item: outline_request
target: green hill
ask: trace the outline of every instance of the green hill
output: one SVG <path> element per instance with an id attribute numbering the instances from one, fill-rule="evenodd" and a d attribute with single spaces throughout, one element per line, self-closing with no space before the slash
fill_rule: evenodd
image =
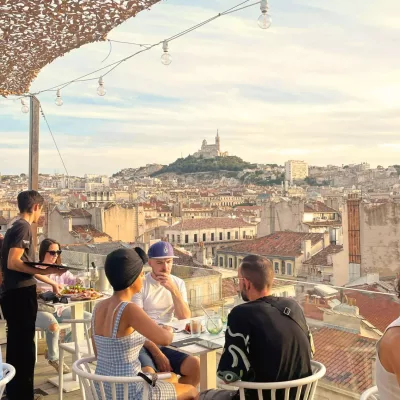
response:
<path id="1" fill-rule="evenodd" d="M 154 173 L 150 176 L 155 176 L 167 173 L 174 173 L 179 175 L 187 173 L 222 171 L 230 171 L 237 172 L 242 171 L 245 169 L 255 169 L 257 164 L 252 164 L 244 161 L 240 158 L 235 156 L 219 157 L 211 159 L 198 158 L 191 156 L 184 158 L 179 158 L 174 162 Z"/>

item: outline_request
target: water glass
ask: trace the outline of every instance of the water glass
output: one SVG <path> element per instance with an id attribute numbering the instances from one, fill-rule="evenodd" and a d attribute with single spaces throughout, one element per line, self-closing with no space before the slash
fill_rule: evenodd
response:
<path id="1" fill-rule="evenodd" d="M 215 315 L 210 315 L 210 316 L 207 320 L 207 330 L 210 334 L 215 335 L 219 334 L 222 330 L 223 328 L 223 324 L 221 316 L 217 314 L 213 314 Z"/>

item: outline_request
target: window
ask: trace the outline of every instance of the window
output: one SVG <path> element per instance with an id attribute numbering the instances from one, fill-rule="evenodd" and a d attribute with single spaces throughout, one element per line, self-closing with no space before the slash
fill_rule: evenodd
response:
<path id="1" fill-rule="evenodd" d="M 219 264 L 222 268 L 224 266 L 223 259 L 223 257 L 220 257 L 219 260 Z"/>
<path id="2" fill-rule="evenodd" d="M 285 263 L 283 260 L 281 268 L 282 274 L 283 275 L 287 274 L 286 273 L 286 268 Z"/>
<path id="3" fill-rule="evenodd" d="M 292 275 L 292 264 L 288 262 L 286 265 L 287 267 L 287 273 L 288 275 Z"/>
<path id="4" fill-rule="evenodd" d="M 172 242 L 175 242 L 175 234 L 172 234 Z"/>
<path id="5" fill-rule="evenodd" d="M 243 239 L 245 239 L 246 235 L 246 231 L 243 231 Z"/>
<path id="6" fill-rule="evenodd" d="M 239 233 L 237 230 L 235 233 L 235 238 L 236 240 L 239 239 Z"/>
<path id="7" fill-rule="evenodd" d="M 219 240 L 221 240 L 222 242 L 223 238 L 223 234 L 221 231 L 219 234 Z"/>
<path id="8" fill-rule="evenodd" d="M 231 238 L 231 232 L 227 232 L 227 240 L 230 240 Z"/>
<path id="9" fill-rule="evenodd" d="M 211 241 L 214 241 L 214 233 L 211 233 Z"/>
<path id="10" fill-rule="evenodd" d="M 169 234 L 167 234 L 167 240 L 169 243 Z"/>
<path id="11" fill-rule="evenodd" d="M 231 258 L 229 258 L 229 268 L 233 268 L 233 259 Z"/>
<path id="12" fill-rule="evenodd" d="M 211 248 L 212 252 L 212 256 L 215 256 L 215 247 L 213 247 Z"/>
<path id="13" fill-rule="evenodd" d="M 279 266 L 279 262 L 274 262 L 274 266 L 275 274 L 279 274 L 280 273 L 279 268 L 280 270 Z"/>
<path id="14" fill-rule="evenodd" d="M 177 235 L 177 242 L 180 243 L 181 243 L 181 236 L 179 235 Z"/>
<path id="15" fill-rule="evenodd" d="M 189 235 L 185 235 L 185 243 L 189 243 Z"/>
<path id="16" fill-rule="evenodd" d="M 217 301 L 219 298 L 219 286 L 218 282 L 216 283 L 212 283 L 212 289 L 211 287 L 212 293 L 212 301 Z"/>
<path id="17" fill-rule="evenodd" d="M 203 242 L 207 241 L 206 240 L 206 233 L 203 233 Z"/>
<path id="18" fill-rule="evenodd" d="M 198 240 L 198 235 L 196 234 L 194 234 L 194 242 L 196 243 Z"/>

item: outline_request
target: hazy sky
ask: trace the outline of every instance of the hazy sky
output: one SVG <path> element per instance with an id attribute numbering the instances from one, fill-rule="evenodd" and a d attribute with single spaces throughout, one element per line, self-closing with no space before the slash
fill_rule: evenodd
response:
<path id="1" fill-rule="evenodd" d="M 149 163 L 170 163 L 182 154 L 185 156 L 198 150 L 203 139 L 213 142 L 217 128 L 220 132 L 222 149 L 251 162 L 283 164 L 287 159 L 302 159 L 311 164 L 324 165 L 367 161 L 374 165 L 400 164 L 400 26 L 398 22 L 398 0 L 334 0 L 269 0 L 273 24 L 269 30 L 261 30 L 256 23 L 261 10 L 257 6 L 220 18 L 204 27 L 171 43 L 172 64 L 166 67 L 159 62 L 163 50 L 159 47 L 133 58 L 105 78 L 106 97 L 96 95 L 97 82 L 73 84 L 62 91 L 64 105 L 58 108 L 54 103 L 55 94 L 51 92 L 39 97 L 53 131 L 70 174 L 99 173 L 110 174 L 126 167 L 136 167 Z M 143 43 L 155 43 L 237 4 L 241 0 L 197 1 L 170 0 L 156 5 L 112 31 L 109 35 L 110 39 Z M 32 87 L 33 91 L 56 85 L 89 72 L 134 52 L 137 47 L 114 43 L 112 55 L 102 64 L 109 51 L 109 43 L 97 43 L 82 47 L 57 60 L 42 70 Z M 0 100 L 0 173 L 26 173 L 28 160 L 28 114 L 21 114 L 19 102 Z M 41 125 L 40 172 L 63 172 L 63 167 L 43 120 Z"/>

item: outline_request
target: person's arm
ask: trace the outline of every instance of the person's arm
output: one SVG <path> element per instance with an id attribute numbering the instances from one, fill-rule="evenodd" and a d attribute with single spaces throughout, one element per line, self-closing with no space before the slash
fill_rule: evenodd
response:
<path id="1" fill-rule="evenodd" d="M 129 304 L 126 308 L 128 312 L 128 321 L 131 321 L 130 325 L 137 331 L 145 337 L 156 344 L 160 345 L 165 346 L 169 345 L 173 340 L 173 336 L 172 329 L 168 327 L 164 327 L 157 324 L 145 313 L 143 309 L 139 307 L 135 304 Z"/>
<path id="2" fill-rule="evenodd" d="M 63 287 L 49 277 L 44 275 L 38 274 L 37 273 L 34 277 L 38 280 L 51 286 L 54 293 L 59 294 Z"/>
<path id="3" fill-rule="evenodd" d="M 24 248 L 11 248 L 9 252 L 8 257 L 7 267 L 8 269 L 33 275 L 35 275 L 38 273 L 38 269 L 27 265 L 21 259 L 24 253 Z M 66 271 L 57 268 L 51 267 L 46 268 L 48 269 L 41 270 L 41 275 L 45 275 L 54 274 L 61 275 Z"/>
<path id="4" fill-rule="evenodd" d="M 176 318 L 180 320 L 187 319 L 191 317 L 191 312 L 187 303 L 187 299 L 186 290 L 185 286 L 183 284 L 184 292 L 185 293 L 181 293 L 181 291 L 172 279 L 170 275 L 165 274 L 157 277 L 157 279 L 160 283 L 163 286 L 171 293 L 174 305 L 174 313 Z"/>
<path id="5" fill-rule="evenodd" d="M 239 307 L 232 310 L 228 316 L 227 330 L 225 336 L 225 345 L 217 370 L 217 376 L 226 383 L 234 382 L 238 380 L 251 380 L 250 374 L 251 372 L 251 368 L 249 360 L 249 350 L 250 334 L 249 325 L 243 315 L 243 310 Z"/>

